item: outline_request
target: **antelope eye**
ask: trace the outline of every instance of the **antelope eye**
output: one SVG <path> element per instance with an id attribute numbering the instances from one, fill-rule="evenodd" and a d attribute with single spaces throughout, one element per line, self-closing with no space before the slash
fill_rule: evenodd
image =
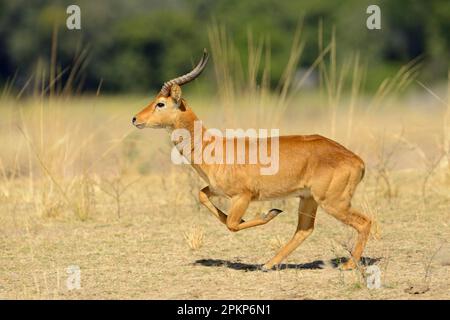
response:
<path id="1" fill-rule="evenodd" d="M 161 108 L 165 106 L 165 104 L 164 103 L 160 102 L 155 105 L 159 108 Z"/>

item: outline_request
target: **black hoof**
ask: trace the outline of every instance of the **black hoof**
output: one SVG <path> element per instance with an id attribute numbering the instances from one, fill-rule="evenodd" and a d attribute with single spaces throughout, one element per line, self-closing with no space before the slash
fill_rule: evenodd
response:
<path id="1" fill-rule="evenodd" d="M 278 209 L 274 209 L 276 208 L 272 209 L 269 211 L 269 214 L 272 214 L 277 215 L 281 213 L 282 212 L 283 212 L 282 210 Z"/>

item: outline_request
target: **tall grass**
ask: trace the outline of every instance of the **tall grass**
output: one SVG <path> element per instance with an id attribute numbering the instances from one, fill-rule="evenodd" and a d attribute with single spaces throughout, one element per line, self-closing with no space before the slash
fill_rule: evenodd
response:
<path id="1" fill-rule="evenodd" d="M 213 56 L 215 75 L 219 100 L 224 112 L 228 125 L 237 125 L 236 116 L 244 106 L 256 108 L 256 114 L 252 126 L 259 125 L 277 126 L 291 96 L 295 75 L 305 43 L 301 40 L 302 26 L 300 22 L 294 34 L 291 49 L 288 60 L 278 84 L 275 96 L 270 85 L 271 71 L 270 59 L 271 55 L 270 38 L 261 38 L 256 41 L 252 32 L 248 30 L 248 43 L 246 60 L 241 56 L 224 26 L 214 22 L 208 29 L 209 39 Z M 248 61 L 245 68 L 243 61 Z"/>
<path id="2" fill-rule="evenodd" d="M 319 99 L 316 103 L 326 114 L 319 119 L 324 123 L 318 126 L 325 135 L 342 143 L 368 159 L 369 171 L 373 169 L 381 194 L 390 199 L 398 194 L 398 190 L 391 178 L 391 171 L 396 169 L 395 159 L 402 157 L 400 153 L 405 143 L 398 140 L 404 128 L 397 128 L 386 132 L 387 125 L 398 111 L 397 107 L 402 96 L 419 75 L 421 66 L 421 57 L 412 60 L 403 66 L 394 74 L 384 79 L 373 94 L 367 94 L 365 88 L 370 72 L 368 68 L 368 61 L 361 57 L 360 52 L 348 53 L 340 57 L 335 28 L 333 28 L 329 39 L 325 39 L 323 23 L 319 22 L 318 35 L 318 55 L 312 64 L 308 66 L 300 78 L 296 74 L 302 64 L 302 54 L 305 46 L 301 21 L 292 36 L 292 46 L 283 72 L 276 87 L 271 87 L 269 79 L 271 75 L 271 54 L 270 39 L 262 37 L 256 40 L 254 34 L 249 31 L 247 38 L 247 51 L 241 54 L 224 26 L 215 22 L 209 27 L 208 32 L 213 57 L 218 99 L 223 109 L 225 122 L 221 124 L 228 127 L 243 126 L 261 128 L 281 128 L 281 133 L 292 125 L 293 120 L 287 121 L 286 112 L 302 114 L 301 110 L 310 107 L 301 103 L 305 101 L 299 93 L 305 92 L 304 85 L 310 76 L 315 73 L 319 75 Z M 419 162 L 423 162 L 425 179 L 421 187 L 425 199 L 428 180 L 442 161 L 439 155 L 437 159 L 425 156 L 425 152 L 419 152 L 414 158 Z M 449 155 L 448 124 L 448 109 L 444 116 L 444 130 L 440 134 L 443 146 L 438 148 L 438 153 L 447 160 Z M 303 128 L 310 128 L 311 118 L 296 117 L 295 121 Z M 372 120 L 382 114 L 387 118 L 376 125 Z M 403 120 L 401 125 L 411 127 Z M 432 95 L 437 96 L 431 90 L 427 90 Z M 318 121 L 311 121 L 317 126 Z"/>
<path id="3" fill-rule="evenodd" d="M 122 143 L 130 131 L 118 141 L 103 141 L 106 146 L 96 150 L 92 146 L 95 141 L 99 141 L 113 119 L 118 117 L 114 115 L 108 119 L 95 119 L 95 107 L 100 96 L 101 80 L 95 96 L 84 98 L 80 96 L 83 85 L 83 69 L 87 67 L 89 48 L 78 48 L 72 62 L 69 66 L 61 66 L 58 62 L 58 31 L 55 27 L 52 34 L 51 54 L 48 61 L 41 59 L 37 62 L 35 71 L 18 92 L 14 91 L 17 74 L 8 80 L 2 91 L 0 107 L 5 110 L 3 119 L 8 127 L 4 140 L 2 154 L 0 158 L 0 170 L 2 178 L 2 191 L 4 196 L 11 198 L 14 180 L 28 181 L 26 190 L 22 190 L 22 199 L 35 205 L 36 212 L 42 216 L 51 217 L 57 216 L 66 211 L 70 212 L 80 219 L 85 221 L 95 210 L 95 200 L 97 183 L 94 178 L 99 163 Z M 88 106 L 79 106 L 87 102 Z M 93 122 L 98 120 L 98 126 Z"/>
<path id="4" fill-rule="evenodd" d="M 112 217 L 119 219 L 123 216 L 124 196 L 132 196 L 135 180 L 151 168 L 160 175 L 161 169 L 171 165 L 167 154 L 158 154 L 160 148 L 167 145 L 138 132 L 129 125 L 129 118 L 147 101 L 126 97 L 121 98 L 102 96 L 100 81 L 97 92 L 88 96 L 79 94 L 83 84 L 83 70 L 88 67 L 88 48 L 79 48 L 69 66 L 58 65 L 57 44 L 58 33 L 55 28 L 49 62 L 42 60 L 37 63 L 35 72 L 28 78 L 20 90 L 14 90 L 17 73 L 3 86 L 0 103 L 3 124 L 0 133 L 2 144 L 0 159 L 0 196 L 6 201 L 31 203 L 37 213 L 46 217 L 57 217 L 67 213 L 81 220 L 90 219 L 98 210 L 100 197 L 109 204 Z M 396 110 L 389 110 L 389 106 L 414 79 L 419 71 L 420 64 L 416 60 L 406 65 L 390 78 L 383 81 L 374 95 L 370 97 L 364 96 L 364 85 L 370 73 L 364 60 L 358 52 L 340 59 L 335 32 L 331 33 L 331 39 L 324 39 L 322 23 L 319 28 L 317 57 L 302 75 L 298 73 L 305 45 L 301 20 L 294 33 L 284 69 L 276 85 L 271 85 L 271 43 L 268 37 L 257 38 L 249 29 L 247 36 L 248 42 L 246 53 L 239 52 L 225 26 L 213 22 L 208 29 L 215 78 L 217 85 L 217 100 L 209 97 L 206 101 L 214 100 L 221 107 L 226 127 L 245 126 L 259 128 L 276 128 L 297 133 L 315 133 L 315 129 L 360 152 L 368 160 L 369 168 L 386 181 L 384 189 L 388 188 L 391 198 L 394 188 L 390 171 L 395 169 L 386 160 L 385 144 L 381 144 L 384 156 L 376 157 L 375 143 L 367 143 L 372 135 L 376 141 L 379 130 L 373 127 L 372 118 L 385 119 Z M 321 95 L 313 93 L 320 98 L 310 100 L 304 86 L 312 74 L 319 74 Z M 444 158 L 449 159 L 449 128 L 450 108 L 447 102 L 442 132 Z M 431 188 L 430 178 L 437 168 L 431 161 L 424 190 Z M 398 139 L 392 132 L 388 137 L 391 147 Z M 217 117 L 217 109 L 209 109 L 209 117 Z M 309 102 L 314 106 L 307 110 Z M 290 118 L 291 114 L 295 115 L 295 121 Z"/>
<path id="5" fill-rule="evenodd" d="M 292 45 L 284 69 L 276 87 L 272 88 L 270 84 L 271 72 L 271 50 L 270 41 L 267 37 L 256 40 L 252 32 L 248 30 L 247 43 L 247 52 L 243 55 L 239 52 L 231 37 L 224 26 L 216 22 L 209 27 L 208 32 L 213 57 L 218 99 L 224 111 L 226 123 L 230 126 L 237 125 L 236 116 L 247 109 L 253 109 L 252 122 L 245 124 L 260 127 L 280 127 L 283 118 L 289 107 L 302 108 L 298 101 L 299 93 L 308 79 L 314 72 L 320 76 L 320 88 L 322 92 L 320 104 L 326 106 L 329 111 L 329 137 L 336 138 L 337 115 L 346 111 L 347 123 L 345 142 L 349 145 L 353 133 L 355 112 L 359 108 L 368 113 L 379 110 L 380 106 L 389 104 L 389 100 L 398 96 L 417 76 L 420 66 L 417 58 L 404 66 L 392 77 L 387 78 L 381 82 L 378 89 L 374 95 L 365 101 L 361 101 L 368 72 L 366 66 L 368 62 L 362 60 L 358 51 L 338 60 L 336 35 L 333 27 L 330 40 L 324 39 L 322 22 L 319 23 L 318 44 L 318 55 L 312 64 L 308 66 L 301 77 L 297 77 L 297 72 L 302 64 L 302 54 L 305 46 L 305 42 L 302 36 L 303 31 L 302 22 L 300 21 L 292 37 Z"/>

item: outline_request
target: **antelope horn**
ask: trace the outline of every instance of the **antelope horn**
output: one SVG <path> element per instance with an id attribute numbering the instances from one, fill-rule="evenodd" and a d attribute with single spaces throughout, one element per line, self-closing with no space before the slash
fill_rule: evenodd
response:
<path id="1" fill-rule="evenodd" d="M 205 47 L 201 60 L 193 70 L 186 74 L 170 80 L 164 83 L 160 92 L 163 96 L 168 96 L 170 91 L 171 86 L 175 84 L 180 85 L 186 84 L 187 83 L 193 80 L 199 76 L 201 74 L 205 67 L 207 63 L 209 56 Z"/>

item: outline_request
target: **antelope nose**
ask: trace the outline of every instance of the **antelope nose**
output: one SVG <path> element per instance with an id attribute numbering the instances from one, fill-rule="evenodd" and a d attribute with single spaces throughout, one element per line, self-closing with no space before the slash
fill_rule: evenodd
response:
<path id="1" fill-rule="evenodd" d="M 135 115 L 132 119 L 132 123 L 134 126 L 136 121 L 136 117 Z"/>

